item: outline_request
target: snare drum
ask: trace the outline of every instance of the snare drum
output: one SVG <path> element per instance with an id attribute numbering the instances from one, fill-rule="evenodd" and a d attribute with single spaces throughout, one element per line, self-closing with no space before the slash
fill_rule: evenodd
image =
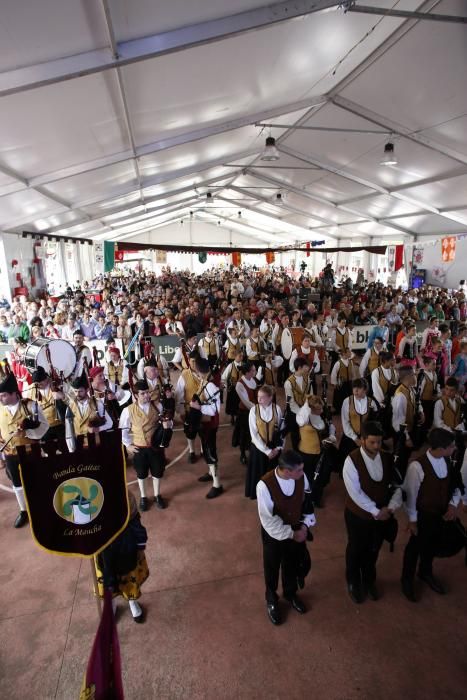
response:
<path id="1" fill-rule="evenodd" d="M 68 341 L 60 339 L 52 339 L 39 337 L 29 344 L 25 352 L 23 359 L 24 365 L 33 373 L 40 365 L 50 376 L 51 370 L 47 355 L 50 351 L 50 357 L 53 367 L 60 376 L 63 372 L 63 377 L 66 379 L 72 375 L 76 365 L 76 353 L 74 348 Z"/>

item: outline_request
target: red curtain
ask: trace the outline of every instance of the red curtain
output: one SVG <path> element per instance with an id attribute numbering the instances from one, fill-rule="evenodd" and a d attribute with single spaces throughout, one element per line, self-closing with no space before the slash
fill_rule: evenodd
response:
<path id="1" fill-rule="evenodd" d="M 404 246 L 402 245 L 396 245 L 395 248 L 395 257 L 394 270 L 397 271 L 403 267 L 403 260 Z"/>

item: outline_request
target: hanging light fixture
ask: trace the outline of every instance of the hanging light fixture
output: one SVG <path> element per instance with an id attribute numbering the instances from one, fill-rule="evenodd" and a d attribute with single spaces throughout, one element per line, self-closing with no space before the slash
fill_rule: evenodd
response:
<path id="1" fill-rule="evenodd" d="M 260 159 L 263 161 L 275 161 L 279 160 L 280 156 L 276 146 L 276 141 L 274 137 L 270 136 L 266 138 L 265 147 L 263 151 Z"/>
<path id="2" fill-rule="evenodd" d="M 393 165 L 397 165 L 398 162 L 395 153 L 394 143 L 390 141 L 385 144 L 383 156 L 379 164 L 385 166 Z"/>
<path id="3" fill-rule="evenodd" d="M 284 198 L 281 192 L 277 192 L 275 196 L 274 203 L 278 206 L 282 206 L 284 202 Z"/>
<path id="4" fill-rule="evenodd" d="M 212 206 L 214 202 L 214 198 L 211 192 L 209 190 L 206 194 L 206 205 L 208 206 Z"/>

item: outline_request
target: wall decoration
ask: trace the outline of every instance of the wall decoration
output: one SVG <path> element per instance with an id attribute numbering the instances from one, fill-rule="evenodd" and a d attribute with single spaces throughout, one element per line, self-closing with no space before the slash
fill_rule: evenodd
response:
<path id="1" fill-rule="evenodd" d="M 442 253 L 442 258 L 443 262 L 451 262 L 455 260 L 456 242 L 456 237 L 452 236 L 442 238 L 442 243 L 441 247 Z"/>

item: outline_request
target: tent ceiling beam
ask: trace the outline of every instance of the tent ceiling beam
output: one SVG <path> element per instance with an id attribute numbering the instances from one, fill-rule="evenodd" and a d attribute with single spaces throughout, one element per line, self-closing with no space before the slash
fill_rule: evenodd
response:
<path id="1" fill-rule="evenodd" d="M 462 223 L 458 217 L 441 211 L 435 207 L 402 194 L 380 186 L 375 183 L 356 176 L 349 172 L 331 164 L 326 164 L 314 158 L 304 156 L 285 146 L 281 146 L 280 150 L 286 154 L 312 164 L 318 165 L 323 169 L 378 192 L 408 203 L 425 211 L 442 216 L 447 219 Z M 341 209 L 346 210 L 343 205 L 336 205 Z M 356 211 L 349 210 L 352 214 Z"/>
<path id="2" fill-rule="evenodd" d="M 113 51 L 118 57 L 112 56 L 112 50 L 100 49 L 62 58 L 8 71 L 0 75 L 0 96 L 13 94 L 61 82 L 144 61 L 235 36 L 326 9 L 338 6 L 343 3 L 336 0 L 297 0 L 293 2 L 280 2 L 216 19 L 116 44 Z"/>
<path id="3" fill-rule="evenodd" d="M 439 22 L 467 24 L 467 17 L 463 16 L 442 14 L 433 14 L 416 11 L 410 11 L 370 6 L 358 5 L 354 4 L 348 8 L 348 12 L 377 15 L 385 17 L 396 17 L 405 19 L 428 20 Z"/>
<path id="4" fill-rule="evenodd" d="M 135 146 L 134 150 L 127 150 L 90 161 L 71 166 L 52 172 L 43 174 L 32 178 L 19 189 L 24 189 L 30 186 L 44 185 L 68 178 L 94 171 L 128 161 L 135 157 L 149 156 L 175 147 L 189 144 L 207 138 L 254 124 L 258 119 L 273 118 L 305 109 L 315 104 L 322 104 L 325 99 L 322 95 L 318 97 L 282 105 L 274 109 L 263 110 L 259 112 L 249 114 L 176 135 L 167 137 L 141 146 Z"/>

